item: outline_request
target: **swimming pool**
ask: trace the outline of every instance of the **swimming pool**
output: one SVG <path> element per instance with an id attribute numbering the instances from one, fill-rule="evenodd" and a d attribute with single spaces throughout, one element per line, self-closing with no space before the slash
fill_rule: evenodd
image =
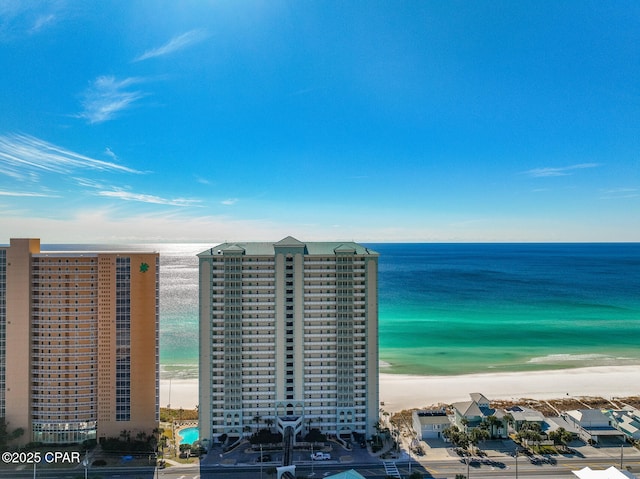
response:
<path id="1" fill-rule="evenodd" d="M 199 439 L 199 429 L 195 427 L 189 427 L 191 428 L 186 428 L 179 431 L 178 434 L 181 437 L 180 444 L 192 444 Z"/>

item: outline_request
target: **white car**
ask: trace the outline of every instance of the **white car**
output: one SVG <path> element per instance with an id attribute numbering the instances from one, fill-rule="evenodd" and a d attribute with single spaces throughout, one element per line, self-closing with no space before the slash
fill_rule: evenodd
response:
<path id="1" fill-rule="evenodd" d="M 312 461 L 313 460 L 330 460 L 331 458 L 330 454 L 321 452 L 317 452 L 310 455 Z"/>

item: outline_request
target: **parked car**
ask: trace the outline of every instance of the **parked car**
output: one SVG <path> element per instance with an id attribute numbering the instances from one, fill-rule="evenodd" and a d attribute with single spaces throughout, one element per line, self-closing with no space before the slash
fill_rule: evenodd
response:
<path id="1" fill-rule="evenodd" d="M 312 460 L 330 460 L 331 458 L 330 454 L 329 453 L 318 452 L 311 454 L 311 456 L 310 456 Z"/>

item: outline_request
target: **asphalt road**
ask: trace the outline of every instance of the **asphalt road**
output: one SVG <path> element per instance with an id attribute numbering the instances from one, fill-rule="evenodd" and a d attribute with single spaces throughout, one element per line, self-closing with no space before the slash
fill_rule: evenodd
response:
<path id="1" fill-rule="evenodd" d="M 612 465 L 620 466 L 610 458 L 603 457 L 593 458 L 558 458 L 556 464 L 531 464 L 524 456 L 518 460 L 517 477 L 514 458 L 508 457 L 492 463 L 474 463 L 468 467 L 469 479 L 480 478 L 505 479 L 538 479 L 542 477 L 555 478 L 576 478 L 570 471 L 580 469 L 586 466 L 596 469 L 604 469 Z M 272 479 L 276 476 L 266 474 L 267 470 L 274 465 L 263 465 L 262 477 L 259 465 L 239 466 L 201 465 L 203 466 L 176 466 L 156 471 L 151 468 L 89 468 L 88 479 Z M 296 476 L 319 478 L 349 469 L 355 469 L 368 479 L 383 479 L 388 477 L 382 463 L 357 463 L 343 464 L 322 462 L 311 465 L 308 461 L 296 467 Z M 406 477 L 412 472 L 418 470 L 424 474 L 425 478 L 452 479 L 458 474 L 467 474 L 467 464 L 452 457 L 451 459 L 425 461 L 426 470 L 416 462 L 412 462 L 410 471 L 408 461 L 395 461 L 401 476 Z M 84 479 L 84 469 L 80 467 L 72 470 L 36 471 L 36 479 Z M 27 468 L 20 471 L 0 471 L 0 478 L 34 478 L 33 469 Z M 623 462 L 625 467 L 631 467 L 631 471 L 637 474 L 640 469 L 640 458 Z"/>

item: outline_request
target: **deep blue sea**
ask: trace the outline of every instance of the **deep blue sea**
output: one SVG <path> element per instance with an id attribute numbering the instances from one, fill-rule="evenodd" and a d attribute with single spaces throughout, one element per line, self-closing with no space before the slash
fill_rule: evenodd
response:
<path id="1" fill-rule="evenodd" d="M 382 372 L 411 374 L 448 375 L 483 372 L 539 370 L 591 366 L 640 364 L 640 243 L 600 244 L 366 244 L 380 253 L 379 267 L 380 355 Z M 151 244 L 134 246 L 161 252 L 161 307 L 160 334 L 162 378 L 196 378 L 198 353 L 197 254 L 214 244 Z M 54 245 L 42 249 L 70 249 L 79 247 Z"/>

